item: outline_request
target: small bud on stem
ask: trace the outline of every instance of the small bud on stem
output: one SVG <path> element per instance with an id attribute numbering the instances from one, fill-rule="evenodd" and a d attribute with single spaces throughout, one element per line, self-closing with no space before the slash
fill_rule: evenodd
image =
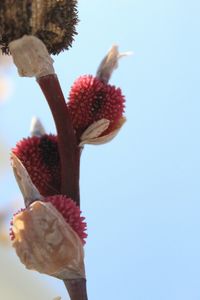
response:
<path id="1" fill-rule="evenodd" d="M 108 83 L 114 70 L 117 69 L 118 65 L 118 62 L 120 58 L 133 54 L 130 52 L 119 53 L 117 45 L 113 45 L 111 49 L 110 49 L 108 53 L 104 58 L 98 68 L 96 76 L 97 77 L 101 80 L 106 83 Z"/>
<path id="2" fill-rule="evenodd" d="M 41 122 L 37 117 L 33 117 L 31 121 L 30 129 L 30 133 L 32 137 L 34 136 L 39 137 L 43 136 L 46 133 L 44 128 Z"/>

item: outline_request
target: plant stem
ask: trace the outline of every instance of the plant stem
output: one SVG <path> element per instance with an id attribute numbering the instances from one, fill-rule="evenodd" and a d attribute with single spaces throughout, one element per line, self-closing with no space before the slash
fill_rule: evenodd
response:
<path id="1" fill-rule="evenodd" d="M 43 77 L 38 78 L 37 80 L 43 92 L 51 110 L 53 116 L 57 131 L 58 139 L 58 145 L 61 164 L 61 194 L 64 194 L 71 198 L 80 206 L 79 176 L 80 162 L 80 148 L 77 144 L 77 140 L 72 124 L 65 100 L 57 77 L 56 75 L 48 75 Z M 70 296 L 71 300 L 87 300 L 86 280 L 84 279 L 70 280 L 65 280 L 64 282 Z"/>
<path id="2" fill-rule="evenodd" d="M 86 279 L 83 278 L 81 279 L 65 280 L 64 282 L 70 296 L 71 300 L 88 300 L 86 286 Z"/>
<path id="3" fill-rule="evenodd" d="M 53 74 L 42 77 L 38 78 L 37 80 L 45 96 L 51 110 L 55 123 L 57 131 L 58 137 L 58 145 L 61 164 L 61 194 L 64 194 L 72 198 L 80 206 L 79 183 L 79 174 L 80 152 L 72 124 L 65 100 L 58 80 L 57 76 Z"/>

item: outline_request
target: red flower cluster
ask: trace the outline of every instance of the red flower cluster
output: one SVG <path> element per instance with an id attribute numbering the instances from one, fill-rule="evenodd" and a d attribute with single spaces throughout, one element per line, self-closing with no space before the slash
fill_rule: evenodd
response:
<path id="1" fill-rule="evenodd" d="M 65 220 L 72 228 L 78 235 L 84 244 L 85 244 L 85 240 L 84 240 L 87 236 L 87 234 L 85 233 L 87 225 L 84 221 L 86 217 L 82 217 L 81 214 L 80 208 L 77 206 L 73 200 L 62 195 L 54 195 L 56 196 L 51 196 L 44 199 L 45 202 L 49 202 L 61 213 Z"/>
<path id="2" fill-rule="evenodd" d="M 120 89 L 110 85 L 91 75 L 85 75 L 76 80 L 71 89 L 69 96 L 69 101 L 67 104 L 74 128 L 79 138 L 88 127 L 96 121 L 103 119 L 106 119 L 110 121 L 110 126 L 101 135 L 105 135 L 117 128 L 124 111 L 124 104 L 125 100 Z M 46 134 L 40 137 L 35 136 L 24 139 L 18 143 L 12 151 L 20 160 L 26 169 L 36 187 L 43 196 L 49 196 L 57 194 L 60 194 L 61 176 L 61 169 L 57 141 L 57 137 L 53 135 L 48 135 Z"/>
<path id="3" fill-rule="evenodd" d="M 78 78 L 74 83 L 71 89 L 69 96 L 68 108 L 70 113 L 74 128 L 76 129 L 77 133 L 81 135 L 86 128 L 90 125 L 96 121 L 103 119 L 107 119 L 110 121 L 110 125 L 106 133 L 111 132 L 117 125 L 124 111 L 124 104 L 125 100 L 120 88 L 117 88 L 106 83 L 97 78 L 90 75 L 86 75 Z"/>
<path id="4" fill-rule="evenodd" d="M 41 195 L 46 196 L 54 195 L 60 193 L 60 161 L 59 157 L 57 141 L 57 137 L 53 135 L 44 135 L 41 137 L 35 137 L 37 136 L 27 138 L 17 143 L 16 147 L 12 151 L 20 160 L 26 169 L 30 176 L 33 183 L 37 188 L 41 194 Z"/>
<path id="5" fill-rule="evenodd" d="M 24 139 L 18 143 L 12 151 L 23 164 L 30 176 L 33 183 L 39 191 L 41 195 L 45 197 L 43 201 L 51 203 L 62 215 L 66 221 L 78 235 L 84 244 L 87 236 L 86 231 L 86 224 L 81 216 L 81 212 L 73 200 L 63 195 L 59 195 L 61 187 L 61 170 L 59 154 L 58 150 L 57 137 L 53 135 L 49 135 L 45 134 L 40 137 L 35 136 Z M 67 105 L 76 134 L 78 138 L 78 143 L 84 131 L 92 124 L 103 119 L 109 121 L 108 126 L 100 136 L 104 136 L 119 128 L 123 122 L 122 120 L 125 100 L 120 89 L 108 84 L 100 79 L 89 75 L 85 75 L 77 79 L 74 83 L 71 89 Z M 14 234 L 11 230 L 11 238 L 14 239 Z"/>

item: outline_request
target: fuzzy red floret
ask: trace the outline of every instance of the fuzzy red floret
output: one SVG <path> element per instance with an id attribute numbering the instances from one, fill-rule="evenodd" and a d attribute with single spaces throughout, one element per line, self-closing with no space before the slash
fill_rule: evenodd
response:
<path id="1" fill-rule="evenodd" d="M 125 100 L 120 88 L 117 88 L 103 82 L 99 79 L 90 75 L 85 75 L 78 78 L 74 83 L 71 89 L 69 96 L 68 108 L 70 113 L 74 128 L 78 131 L 82 132 L 90 125 L 94 122 L 99 120 L 103 118 L 110 120 L 111 123 L 109 128 L 109 132 L 115 127 L 122 115 L 124 111 L 124 104 Z"/>
<path id="2" fill-rule="evenodd" d="M 55 194 L 59 194 L 60 190 L 60 161 L 58 151 L 57 141 L 57 137 L 53 135 L 45 135 L 41 137 L 31 137 L 24 139 L 17 143 L 16 147 L 12 151 L 21 161 L 27 170 L 33 182 L 43 196 L 49 196 Z"/>
<path id="3" fill-rule="evenodd" d="M 85 244 L 85 238 L 87 237 L 86 230 L 87 224 L 84 222 L 85 218 L 81 216 L 81 212 L 79 208 L 72 199 L 65 197 L 67 196 L 61 195 L 54 195 L 56 196 L 51 196 L 44 199 L 45 202 L 50 202 L 62 215 L 66 221 L 78 235 L 84 244 Z"/>

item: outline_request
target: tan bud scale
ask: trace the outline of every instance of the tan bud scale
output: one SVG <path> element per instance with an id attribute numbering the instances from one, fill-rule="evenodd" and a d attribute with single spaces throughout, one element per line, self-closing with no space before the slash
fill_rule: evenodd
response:
<path id="1" fill-rule="evenodd" d="M 87 143 L 87 141 L 93 140 L 93 139 L 98 137 L 109 127 L 110 123 L 110 121 L 106 119 L 102 119 L 100 120 L 95 122 L 86 129 L 83 133 L 81 137 L 81 142 L 79 146 L 81 146 Z"/>
<path id="2" fill-rule="evenodd" d="M 82 141 L 81 142 L 79 145 L 79 146 L 83 146 L 85 144 L 99 145 L 104 144 L 109 142 L 114 138 L 115 138 L 122 127 L 126 121 L 126 119 L 123 115 L 118 122 L 114 130 L 109 133 L 105 135 L 101 135 L 102 131 L 97 131 L 99 134 L 99 136 L 89 135 L 86 134 L 88 130 L 88 133 L 93 126 L 94 131 L 95 129 L 96 131 L 96 126 L 101 125 L 106 125 L 105 127 L 110 124 L 109 123 L 105 124 L 107 123 L 105 122 L 109 120 L 103 119 L 92 124 L 83 134 L 81 138 Z M 100 123 L 102 122 L 103 124 Z"/>
<path id="3" fill-rule="evenodd" d="M 108 83 L 114 70 L 118 68 L 118 62 L 120 58 L 131 55 L 132 53 L 133 52 L 129 52 L 119 53 L 118 47 L 117 45 L 113 45 L 104 58 L 100 64 L 97 71 L 96 76 L 103 81 L 107 83 Z"/>
<path id="4" fill-rule="evenodd" d="M 84 255 L 83 248 L 81 240 L 71 227 L 64 219 L 62 215 L 53 207 L 51 203 L 47 203 L 36 201 L 29 206 L 26 210 L 16 215 L 13 219 L 13 230 L 15 237 L 13 241 L 13 246 L 22 263 L 26 266 L 26 268 L 50 275 L 58 278 L 67 280 L 68 279 L 85 278 L 84 261 L 83 263 Z"/>

